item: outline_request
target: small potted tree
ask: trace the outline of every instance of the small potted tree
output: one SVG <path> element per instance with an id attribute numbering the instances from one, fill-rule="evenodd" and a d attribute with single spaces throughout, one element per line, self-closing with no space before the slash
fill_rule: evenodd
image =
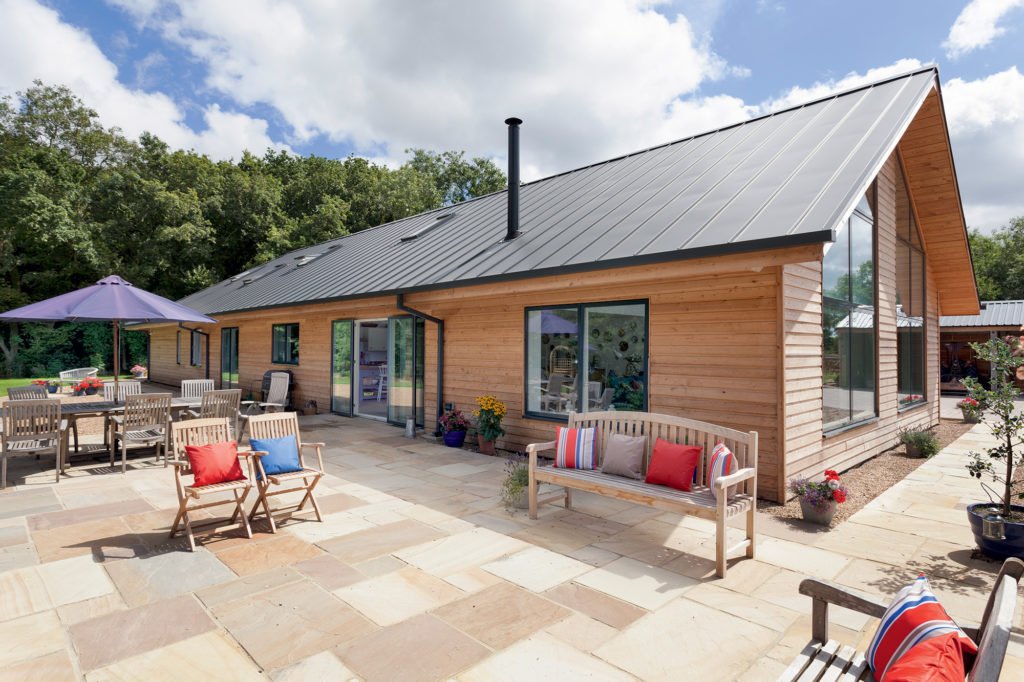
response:
<path id="1" fill-rule="evenodd" d="M 468 430 L 470 426 L 470 421 L 463 414 L 460 410 L 454 409 L 450 410 L 446 410 L 439 419 L 439 424 L 443 433 L 443 440 L 446 446 L 456 448 L 462 447 Z"/>
<path id="2" fill-rule="evenodd" d="M 1021 375 L 1024 368 L 1020 339 L 1015 336 L 1002 339 L 992 339 L 983 344 L 971 343 L 978 358 L 991 364 L 990 385 L 987 389 L 976 378 L 964 378 L 963 381 L 971 398 L 986 408 L 980 418 L 990 429 L 998 443 L 982 452 L 970 452 L 971 461 L 967 466 L 972 476 L 978 478 L 991 501 L 968 505 L 968 516 L 978 547 L 986 554 L 1000 559 L 1012 556 L 1024 557 L 1024 506 L 1012 503 L 1024 497 L 1023 482 L 1015 479 L 1014 470 L 1024 462 L 1024 450 L 1021 446 L 1024 433 L 1024 416 L 1015 410 L 1015 400 L 1020 394 L 1012 379 Z M 983 474 L 987 475 L 996 487 L 990 486 L 983 478 Z"/>

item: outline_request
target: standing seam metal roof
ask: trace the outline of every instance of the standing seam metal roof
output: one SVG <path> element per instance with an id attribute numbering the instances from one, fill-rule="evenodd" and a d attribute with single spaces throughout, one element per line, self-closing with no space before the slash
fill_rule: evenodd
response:
<path id="1" fill-rule="evenodd" d="M 985 301 L 981 303 L 981 311 L 979 315 L 942 316 L 940 320 L 940 327 L 987 327 L 1014 326 L 1019 327 L 1024 326 L 1024 300 L 1008 300 L 1006 301 Z"/>
<path id="2" fill-rule="evenodd" d="M 399 293 L 478 283 L 831 241 L 837 224 L 849 214 L 938 80 L 936 68 L 930 67 L 721 129 L 521 185 L 520 237 L 505 243 L 507 192 L 503 191 L 386 224 L 285 255 L 182 299 L 181 303 L 208 314 Z M 401 241 L 449 214 L 455 214 L 413 240 Z M 301 266 L 302 257 L 319 255 Z"/>

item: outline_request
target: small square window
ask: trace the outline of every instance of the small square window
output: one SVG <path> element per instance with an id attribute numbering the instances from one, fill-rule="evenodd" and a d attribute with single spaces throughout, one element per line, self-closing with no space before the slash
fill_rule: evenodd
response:
<path id="1" fill-rule="evenodd" d="M 272 364 L 288 364 L 297 365 L 299 361 L 299 323 L 289 323 L 287 324 L 274 324 L 272 330 Z"/>

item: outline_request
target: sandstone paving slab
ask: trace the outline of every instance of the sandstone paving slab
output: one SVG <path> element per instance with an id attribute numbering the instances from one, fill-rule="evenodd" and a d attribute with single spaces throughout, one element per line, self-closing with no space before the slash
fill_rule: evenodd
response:
<path id="1" fill-rule="evenodd" d="M 140 537 L 129 528 L 120 517 L 112 517 L 46 529 L 31 531 L 32 539 L 41 562 L 48 562 L 71 557 L 90 554 L 102 561 L 141 555 L 146 551 Z"/>
<path id="2" fill-rule="evenodd" d="M 801 614 L 787 608 L 709 583 L 696 586 L 686 593 L 686 598 L 779 632 L 785 632 Z"/>
<path id="3" fill-rule="evenodd" d="M 40 575 L 33 567 L 21 569 L 0 573 L 0 621 L 6 621 L 50 609 L 53 605 Z"/>
<path id="4" fill-rule="evenodd" d="M 527 680 L 562 682 L 589 680 L 625 681 L 636 680 L 633 676 L 599 659 L 582 652 L 550 635 L 539 634 L 522 641 L 494 655 L 458 677 L 459 682 L 478 682 Z"/>
<path id="5" fill-rule="evenodd" d="M 657 609 L 682 594 L 689 588 L 697 584 L 697 580 L 627 557 L 623 557 L 602 567 L 596 568 L 576 579 L 577 583 L 649 610 Z"/>
<path id="6" fill-rule="evenodd" d="M 325 540 L 318 543 L 320 547 L 348 563 L 355 564 L 444 537 L 446 533 L 418 521 L 403 518 L 399 521 L 354 532 L 341 537 Z"/>
<path id="7" fill-rule="evenodd" d="M 901 589 L 915 580 L 918 573 L 908 567 L 898 567 L 865 559 L 854 559 L 833 581 L 839 584 L 883 600 L 890 600 Z"/>
<path id="8" fill-rule="evenodd" d="M 362 636 L 375 630 L 376 626 L 330 593 L 310 581 L 304 580 L 213 606 L 212 611 L 219 622 L 263 669 L 272 670 L 290 665 L 309 656 Z"/>
<path id="9" fill-rule="evenodd" d="M 987 574 L 994 576 L 1001 566 L 1000 562 L 977 555 L 975 548 L 936 540 L 927 540 L 910 559 L 906 567 L 915 573 L 922 573 L 928 576 L 939 576 L 966 580 Z"/>
<path id="10" fill-rule="evenodd" d="M 922 503 L 918 502 L 908 505 L 904 511 L 905 515 L 940 521 L 947 524 L 963 525 L 967 522 L 968 516 L 966 510 L 955 505 L 943 506 L 934 504 Z"/>
<path id="11" fill-rule="evenodd" d="M 535 592 L 542 592 L 593 569 L 593 567 L 569 557 L 538 547 L 530 547 L 524 550 L 480 566 L 484 570 L 490 572 L 497 576 Z"/>
<path id="12" fill-rule="evenodd" d="M 361 517 L 355 516 L 346 511 L 323 515 L 323 521 L 319 522 L 313 517 L 303 517 L 300 521 L 284 526 L 290 534 L 308 543 L 315 544 L 331 538 L 348 535 L 355 532 L 375 528 L 374 524 Z"/>
<path id="13" fill-rule="evenodd" d="M 0 572 L 4 572 L 38 564 L 39 560 L 33 544 L 27 543 L 0 548 Z"/>
<path id="14" fill-rule="evenodd" d="M 754 597 L 802 614 L 810 614 L 812 601 L 811 597 L 799 594 L 799 584 L 808 575 L 780 568 L 778 573 L 771 577 L 750 594 Z M 835 624 L 856 631 L 860 630 L 870 618 L 865 615 L 851 610 L 832 607 L 829 611 L 830 624 Z"/>
<path id="15" fill-rule="evenodd" d="M 544 593 L 545 597 L 616 629 L 622 629 L 646 614 L 647 611 L 629 603 L 576 583 L 566 583 Z"/>
<path id="16" fill-rule="evenodd" d="M 401 560 L 391 555 L 385 555 L 356 564 L 353 567 L 363 575 L 368 578 L 373 578 L 406 568 L 408 564 Z"/>
<path id="17" fill-rule="evenodd" d="M 778 566 L 758 560 L 751 560 L 741 556 L 730 558 L 727 562 L 727 574 L 725 578 L 718 578 L 716 563 L 712 555 L 706 553 L 698 555 L 685 553 L 677 558 L 662 565 L 662 568 L 681 574 L 702 582 L 713 582 L 721 587 L 748 594 L 781 570 Z M 712 545 L 707 552 L 714 550 Z"/>
<path id="18" fill-rule="evenodd" d="M 452 478 L 458 478 L 475 474 L 490 470 L 490 465 L 476 465 L 464 462 L 459 462 L 430 468 L 429 472 Z"/>
<path id="19" fill-rule="evenodd" d="M 0 673 L 0 679 L 21 682 L 73 682 L 79 679 L 67 651 L 62 650 L 6 667 Z"/>
<path id="20" fill-rule="evenodd" d="M 857 523 L 855 516 L 843 523 L 815 542 L 815 546 L 841 555 L 852 556 L 888 563 L 897 566 L 904 566 L 925 541 L 925 538 L 890 530 Z"/>
<path id="21" fill-rule="evenodd" d="M 293 583 L 301 582 L 304 578 L 293 566 L 277 567 L 265 572 L 244 576 L 229 582 L 222 583 L 205 588 L 196 591 L 196 595 L 207 607 L 212 609 L 226 603 L 244 599 L 260 593 L 284 588 Z"/>
<path id="22" fill-rule="evenodd" d="M 357 676 L 341 662 L 339 658 L 330 651 L 324 651 L 313 655 L 284 668 L 278 670 L 271 674 L 271 678 L 276 682 L 304 682 L 316 680 L 324 681 L 349 682 L 353 680 L 358 680 Z"/>
<path id="23" fill-rule="evenodd" d="M 42 564 L 35 568 L 41 577 L 54 606 L 59 606 L 97 597 L 112 593 L 115 589 L 102 566 L 93 561 L 92 556 L 80 556 Z"/>
<path id="24" fill-rule="evenodd" d="M 475 525 L 508 535 L 512 534 L 523 529 L 524 524 L 518 522 L 507 515 L 495 515 L 479 512 L 462 517 L 464 520 Z"/>
<path id="25" fill-rule="evenodd" d="M 443 621 L 429 614 L 424 614 L 378 631 L 336 648 L 335 652 L 349 669 L 368 682 L 390 682 L 397 680 L 416 682 L 448 679 L 478 662 L 490 653 L 486 647 Z"/>
<path id="26" fill-rule="evenodd" d="M 79 663 L 84 672 L 107 666 L 120 660 L 158 649 L 218 628 L 193 595 L 182 595 L 122 611 L 117 611 L 72 625 L 67 629 L 79 657 Z"/>
<path id="27" fill-rule="evenodd" d="M 570 557 L 595 567 L 605 565 L 622 556 L 617 553 L 591 546 L 584 546 L 566 554 Z"/>
<path id="28" fill-rule="evenodd" d="M 562 606 L 508 583 L 500 583 L 434 610 L 435 615 L 467 634 L 495 649 L 500 649 L 570 616 L 571 612 Z"/>
<path id="29" fill-rule="evenodd" d="M 298 571 L 315 582 L 328 591 L 332 591 L 363 580 L 365 577 L 361 572 L 330 554 L 324 554 L 292 564 L 292 568 Z"/>
<path id="30" fill-rule="evenodd" d="M 638 561 L 654 565 L 662 565 L 679 557 L 681 550 L 666 546 L 665 542 L 677 529 L 661 521 L 649 520 L 638 524 L 610 537 L 591 541 L 594 547 L 629 557 Z"/>
<path id="31" fill-rule="evenodd" d="M 388 626 L 448 603 L 464 595 L 462 591 L 446 582 L 412 567 L 406 568 L 352 584 L 334 591 L 337 596 L 378 625 Z"/>
<path id="32" fill-rule="evenodd" d="M 773 538 L 761 538 L 757 543 L 757 559 L 780 567 L 802 572 L 823 579 L 832 579 L 849 564 L 850 560 L 836 553 L 797 543 Z"/>
<path id="33" fill-rule="evenodd" d="M 547 627 L 545 632 L 562 642 L 566 643 L 583 652 L 589 653 L 594 649 L 618 634 L 619 630 L 599 621 L 579 613 L 574 613 L 566 619 Z"/>
<path id="34" fill-rule="evenodd" d="M 445 576 L 444 580 L 458 588 L 465 593 L 474 593 L 491 586 L 504 582 L 501 578 L 480 568 L 472 568 L 462 572 L 456 573 Z"/>
<path id="35" fill-rule="evenodd" d="M 0 548 L 24 544 L 29 541 L 29 535 L 24 523 L 18 523 L 0 527 Z M 15 519 L 17 522 L 21 519 Z"/>
<path id="36" fill-rule="evenodd" d="M 345 493 L 337 492 L 332 492 L 328 494 L 321 493 L 317 495 L 317 502 L 323 515 L 331 514 L 356 508 L 366 505 L 366 501 L 360 498 Z"/>
<path id="37" fill-rule="evenodd" d="M 788 665 L 811 640 L 812 625 L 810 615 L 801 615 L 775 643 L 764 651 L 764 656 Z M 852 646 L 859 651 L 866 651 L 866 644 L 861 644 L 865 635 L 860 631 L 843 627 L 830 622 L 829 627 L 829 637 L 844 645 Z M 873 633 L 877 621 L 871 624 L 869 636 Z M 830 609 L 831 616 L 836 609 Z"/>
<path id="38" fill-rule="evenodd" d="M 967 514 L 961 511 L 958 518 L 954 523 L 905 513 L 894 513 L 876 510 L 860 510 L 857 514 L 857 523 L 923 537 L 929 539 L 953 543 L 972 548 L 976 546 L 973 534 L 967 521 Z"/>
<path id="39" fill-rule="evenodd" d="M 258 667 L 247 654 L 243 651 L 223 632 L 215 631 L 206 633 L 119 661 L 108 666 L 89 672 L 86 676 L 87 682 L 128 682 L 134 680 L 174 679 L 183 680 L 230 680 L 239 682 L 265 680 Z"/>
<path id="40" fill-rule="evenodd" d="M 53 652 L 61 651 L 65 648 L 64 633 L 54 610 L 47 610 L 0 623 L 0 669 L 25 661 L 31 660 Z"/>
<path id="41" fill-rule="evenodd" d="M 521 530 L 514 533 L 511 536 L 550 550 L 566 554 L 609 537 L 605 534 L 592 531 L 569 524 L 548 516 L 538 521 L 532 521 Z"/>
<path id="42" fill-rule="evenodd" d="M 436 576 L 441 577 L 483 564 L 526 547 L 522 541 L 482 528 L 470 530 L 396 552 L 396 556 L 406 562 Z"/>
<path id="43" fill-rule="evenodd" d="M 135 606 L 196 590 L 219 583 L 234 580 L 237 575 L 205 547 L 200 547 L 194 552 L 170 552 L 145 556 L 111 563 L 107 568 L 107 572 L 128 605 Z"/>
<path id="44" fill-rule="evenodd" d="M 129 500 L 46 513 L 28 516 L 27 521 L 29 529 L 33 531 L 55 528 L 84 522 L 136 513 L 142 513 L 153 510 L 152 506 L 144 500 L 137 498 Z"/>
<path id="45" fill-rule="evenodd" d="M 0 497 L 0 519 L 25 516 L 61 510 L 63 508 L 53 488 L 42 488 L 38 489 L 6 491 Z"/>
<path id="46" fill-rule="evenodd" d="M 683 597 L 646 616 L 594 651 L 595 655 L 642 679 L 732 680 L 747 669 L 778 637 L 778 633 L 744 619 L 711 608 Z"/>
<path id="47" fill-rule="evenodd" d="M 61 606 L 57 610 L 58 617 L 65 626 L 71 625 L 128 608 L 123 599 L 117 591 L 109 594 Z"/>
<path id="48" fill-rule="evenodd" d="M 766 680 L 778 680 L 787 668 L 789 664 L 767 657 L 763 657 L 758 659 L 745 671 L 740 676 L 736 678 L 736 682 L 762 682 Z"/>
<path id="49" fill-rule="evenodd" d="M 239 545 L 219 552 L 215 556 L 238 575 L 246 575 L 263 572 L 277 567 L 292 564 L 321 554 L 321 550 L 298 538 L 284 533 L 280 533 L 268 539 Z"/>

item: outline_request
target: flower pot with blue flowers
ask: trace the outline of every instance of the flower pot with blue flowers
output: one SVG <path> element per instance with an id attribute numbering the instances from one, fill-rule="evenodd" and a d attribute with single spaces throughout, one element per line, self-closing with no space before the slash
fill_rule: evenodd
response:
<path id="1" fill-rule="evenodd" d="M 446 446 L 457 448 L 462 447 L 468 430 L 471 424 L 468 418 L 464 416 L 462 412 L 456 409 L 446 410 L 439 419 L 439 424 L 442 430 L 443 440 Z"/>
<path id="2" fill-rule="evenodd" d="M 829 526 L 832 521 L 839 504 L 844 503 L 847 498 L 847 489 L 842 485 L 838 473 L 833 470 L 826 470 L 824 481 L 812 481 L 806 478 L 800 477 L 791 480 L 789 484 L 790 489 L 799 499 L 804 520 L 819 524 Z"/>

